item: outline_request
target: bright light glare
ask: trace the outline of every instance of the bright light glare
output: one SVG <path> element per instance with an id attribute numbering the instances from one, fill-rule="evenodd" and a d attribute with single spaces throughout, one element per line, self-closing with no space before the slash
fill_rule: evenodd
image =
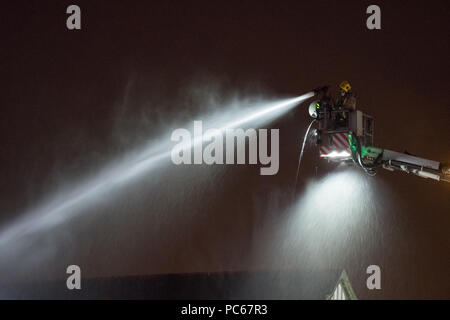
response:
<path id="1" fill-rule="evenodd" d="M 350 219 L 356 220 L 359 216 L 363 215 L 369 204 L 373 194 L 371 182 L 371 178 L 366 175 L 355 168 L 346 167 L 337 172 L 332 173 L 319 180 L 309 184 L 305 194 L 298 203 L 298 213 L 311 222 L 319 223 L 327 227 L 327 231 L 333 232 L 334 228 Z"/>
<path id="2" fill-rule="evenodd" d="M 371 243 L 372 236 L 377 231 L 376 214 L 379 209 L 380 198 L 375 191 L 377 182 L 372 178 L 366 175 L 355 168 L 346 167 L 341 170 L 329 174 L 321 179 L 310 182 L 299 200 L 292 208 L 281 235 L 284 239 L 282 251 L 284 255 L 279 258 L 281 265 L 295 267 L 306 264 L 308 268 L 336 268 L 343 263 L 366 243 Z M 383 199 L 382 205 L 388 205 L 387 200 Z"/>
<path id="3" fill-rule="evenodd" d="M 345 151 L 338 152 L 336 151 L 332 151 L 332 152 L 326 155 L 322 155 L 319 157 L 334 158 L 342 158 L 349 157 L 352 155 L 349 152 Z"/>
<path id="4" fill-rule="evenodd" d="M 79 214 L 89 205 L 103 197 L 119 186 L 129 182 L 133 178 L 140 177 L 162 164 L 169 164 L 172 145 L 170 141 L 170 133 L 160 140 L 168 139 L 167 145 L 147 147 L 131 159 L 106 170 L 97 176 L 93 177 L 83 184 L 64 194 L 51 198 L 40 207 L 24 215 L 0 232 L 0 245 L 5 245 L 5 242 L 29 235 L 36 232 L 43 231 L 60 224 Z M 313 91 L 301 96 L 275 103 L 258 105 L 232 113 L 231 118 L 226 119 L 220 118 L 222 125 L 218 126 L 220 131 L 250 124 L 258 125 L 271 120 L 299 104 L 303 101 L 313 96 Z M 210 138 L 210 136 L 203 136 L 203 139 L 197 139 L 184 147 L 189 148 Z"/>

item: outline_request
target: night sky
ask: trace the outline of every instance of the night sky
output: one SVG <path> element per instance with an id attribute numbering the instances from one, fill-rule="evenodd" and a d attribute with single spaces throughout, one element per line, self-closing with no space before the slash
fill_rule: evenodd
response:
<path id="1" fill-rule="evenodd" d="M 170 127 L 201 118 L 210 95 L 224 102 L 233 97 L 292 98 L 324 84 L 336 85 L 348 79 L 357 93 L 358 107 L 375 118 L 375 146 L 450 163 L 449 1 L 178 1 L 76 1 L 82 12 L 82 30 L 70 31 L 66 28 L 66 8 L 72 1 L 15 1 L 1 4 L 0 97 L 0 226 L 2 230 L 56 194 L 70 190 L 142 145 L 170 138 Z M 111 195 L 103 195 L 95 205 L 82 209 L 80 215 L 33 238 L 33 244 L 10 255 L 10 261 L 0 261 L 0 279 L 11 278 L 27 282 L 64 278 L 66 265 L 78 263 L 86 276 L 95 277 L 240 270 L 274 270 L 293 269 L 311 272 L 312 264 L 299 247 L 288 252 L 278 252 L 288 215 L 301 140 L 310 120 L 304 107 L 298 107 L 266 126 L 280 129 L 280 170 L 276 176 L 259 176 L 259 166 L 164 166 Z M 323 248 L 324 263 L 313 267 L 346 269 L 359 298 L 450 298 L 450 185 L 398 172 L 379 171 L 374 180 L 376 194 L 372 201 L 377 216 L 365 219 L 364 228 L 349 235 L 345 243 L 331 242 Z M 337 168 L 318 159 L 316 150 L 309 146 L 303 161 L 296 197 L 300 198 L 315 179 L 321 179 Z M 365 286 L 365 268 L 372 263 L 382 267 L 382 291 L 368 291 Z M 382 8 L 382 30 L 371 31 L 366 28 L 366 7 L 376 3 Z M 219 102 L 212 108 L 221 110 Z"/>

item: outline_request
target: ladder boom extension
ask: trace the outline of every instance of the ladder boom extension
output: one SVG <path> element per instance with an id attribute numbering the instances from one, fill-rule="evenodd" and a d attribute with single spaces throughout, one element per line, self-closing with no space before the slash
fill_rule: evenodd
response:
<path id="1" fill-rule="evenodd" d="M 407 154 L 397 152 L 384 149 L 382 155 L 382 167 L 388 170 L 400 170 L 408 173 L 412 173 L 420 177 L 433 179 L 439 181 L 443 181 L 450 182 L 450 173 L 449 168 L 436 161 L 425 159 Z"/>

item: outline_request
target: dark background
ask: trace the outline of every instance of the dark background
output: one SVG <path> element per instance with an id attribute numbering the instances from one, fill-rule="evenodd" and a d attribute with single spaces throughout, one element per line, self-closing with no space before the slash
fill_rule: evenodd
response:
<path id="1" fill-rule="evenodd" d="M 225 1 L 150 1 L 76 1 L 82 11 L 82 31 L 68 31 L 65 26 L 67 1 L 17 1 L 1 4 L 1 34 L 0 201 L 0 223 L 4 226 L 63 188 L 68 188 L 93 174 L 118 156 L 158 135 L 173 118 L 187 120 L 202 111 L 192 88 L 226 97 L 236 93 L 272 97 L 292 97 L 324 84 L 335 85 L 346 78 L 357 91 L 359 107 L 375 117 L 375 144 L 383 148 L 410 152 L 426 158 L 444 162 L 450 160 L 449 57 L 449 1 L 377 1 L 382 13 L 382 30 L 370 31 L 365 27 L 368 1 Z M 275 263 L 258 263 L 261 246 L 270 241 L 270 227 L 260 227 L 284 219 L 279 214 L 289 203 L 286 194 L 291 193 L 299 149 L 298 144 L 309 121 L 303 109 L 298 108 L 271 124 L 281 130 L 281 161 L 279 174 L 263 178 L 253 166 L 222 168 L 189 168 L 161 171 L 127 190 L 123 197 L 89 210 L 83 217 L 43 235 L 38 245 L 49 249 L 48 259 L 34 265 L 22 255 L 13 262 L 21 265 L 19 277 L 31 282 L 42 274 L 50 278 L 65 278 L 65 266 L 73 263 L 81 265 L 84 274 L 94 277 L 125 275 L 272 269 L 286 268 Z M 358 252 L 347 253 L 332 267 L 346 270 L 360 298 L 450 298 L 450 206 L 448 185 L 398 173 L 380 172 L 377 177 L 385 188 L 377 204 L 384 208 L 378 211 L 378 228 L 370 233 L 369 246 L 360 245 Z M 383 289 L 375 292 L 365 289 L 365 267 L 375 263 L 382 267 Z M 317 163 L 313 150 L 306 155 L 298 195 L 304 191 Z M 11 267 L 1 271 L 0 277 L 10 278 Z M 318 169 L 323 175 L 333 168 L 324 164 Z M 176 181 L 177 173 L 184 174 L 188 182 Z"/>

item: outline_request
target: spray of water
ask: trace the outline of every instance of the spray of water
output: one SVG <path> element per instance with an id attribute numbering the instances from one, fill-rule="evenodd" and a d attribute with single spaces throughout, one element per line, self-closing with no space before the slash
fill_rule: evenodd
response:
<path id="1" fill-rule="evenodd" d="M 307 129 L 304 137 L 302 146 L 299 158 L 297 169 L 296 173 L 295 182 L 293 193 L 295 194 L 296 188 L 297 188 L 297 184 L 299 172 L 300 167 L 302 159 L 307 138 L 311 127 L 316 120 L 314 119 L 310 124 Z"/>
<path id="2" fill-rule="evenodd" d="M 392 206 L 388 193 L 383 191 L 386 187 L 381 181 L 373 179 L 358 169 L 343 165 L 324 176 L 308 181 L 304 193 L 297 197 L 290 207 L 286 211 L 282 219 L 271 228 L 270 236 L 262 240 L 260 256 L 257 263 L 268 269 L 297 269 L 306 271 L 344 269 L 350 264 L 357 269 L 360 263 L 366 263 L 366 257 L 377 250 L 382 246 L 382 230 L 379 217 Z"/>
<path id="3" fill-rule="evenodd" d="M 41 206 L 24 215 L 18 220 L 0 232 L 0 247 L 12 241 L 25 238 L 29 235 L 48 230 L 50 228 L 57 226 L 82 213 L 85 208 L 101 198 L 136 178 L 148 173 L 162 164 L 167 163 L 171 153 L 170 147 L 163 143 L 157 146 L 148 146 L 142 151 L 136 153 L 125 161 L 107 169 L 103 172 L 65 194 L 52 198 Z M 260 125 L 278 116 L 296 106 L 303 101 L 313 96 L 313 91 L 297 97 L 274 103 L 255 105 L 235 113 L 227 119 L 220 118 L 221 125 L 217 125 L 217 120 L 209 122 L 223 131 L 230 128 L 234 128 L 250 124 L 255 125 Z M 202 139 L 193 140 L 186 148 L 190 148 L 210 138 L 204 135 Z"/>

